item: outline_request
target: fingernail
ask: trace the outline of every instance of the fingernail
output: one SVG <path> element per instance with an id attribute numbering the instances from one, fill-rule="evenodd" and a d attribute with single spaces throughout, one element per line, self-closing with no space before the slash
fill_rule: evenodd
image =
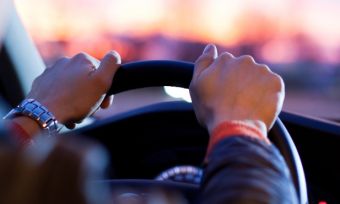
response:
<path id="1" fill-rule="evenodd" d="M 212 44 L 208 44 L 205 48 L 203 52 L 203 54 L 209 54 L 213 56 L 215 59 L 217 56 L 217 51 L 216 46 Z"/>

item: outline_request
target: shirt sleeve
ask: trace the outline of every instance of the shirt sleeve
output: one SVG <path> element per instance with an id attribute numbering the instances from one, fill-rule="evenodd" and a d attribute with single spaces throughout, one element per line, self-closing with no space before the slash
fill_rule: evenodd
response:
<path id="1" fill-rule="evenodd" d="M 220 124 L 213 130 L 211 135 L 210 138 L 206 155 L 205 160 L 206 163 L 209 155 L 212 150 L 216 144 L 217 144 L 221 141 L 232 136 L 249 137 L 265 142 L 267 144 L 271 144 L 266 135 L 263 134 L 259 129 L 244 122 L 240 121 L 227 121 Z"/>
<path id="2" fill-rule="evenodd" d="M 210 203 L 219 204 L 229 203 L 242 204 L 266 204 L 272 203 L 281 204 L 288 203 L 293 204 L 298 203 L 297 198 L 297 194 L 288 168 L 284 160 L 279 152 L 273 144 L 272 146 L 266 136 L 262 134 L 260 130 L 242 123 L 228 122 L 220 125 L 213 131 L 206 156 L 205 161 L 205 167 L 200 196 L 199 203 L 210 204 Z"/>

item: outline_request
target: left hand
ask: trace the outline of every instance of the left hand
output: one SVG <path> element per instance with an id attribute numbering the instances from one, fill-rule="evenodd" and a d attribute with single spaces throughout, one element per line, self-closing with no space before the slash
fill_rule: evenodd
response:
<path id="1" fill-rule="evenodd" d="M 197 118 L 208 130 L 211 134 L 213 129 L 223 122 L 228 121 L 241 121 L 255 127 L 259 128 L 264 136 L 269 131 L 281 110 L 283 103 L 285 94 L 284 89 L 284 82 L 280 76 L 272 72 L 268 66 L 261 64 L 257 64 L 251 56 L 234 57 L 232 54 L 225 52 L 219 55 L 214 45 L 208 45 L 196 62 L 192 81 L 189 88 L 195 113 Z"/>
<path id="2" fill-rule="evenodd" d="M 106 108 L 110 106 L 112 100 L 112 96 L 107 96 L 106 93 L 110 87 L 114 76 L 120 65 L 121 61 L 119 54 L 114 51 L 110 52 L 100 61 L 84 53 L 81 53 L 71 58 L 63 58 L 56 62 L 56 64 L 51 67 L 46 69 L 41 75 L 34 80 L 32 88 L 27 97 L 37 100 L 49 110 L 53 114 L 60 123 L 65 124 L 68 128 L 73 128 L 75 124 L 80 122 L 86 117 L 95 112 L 99 107 Z"/>

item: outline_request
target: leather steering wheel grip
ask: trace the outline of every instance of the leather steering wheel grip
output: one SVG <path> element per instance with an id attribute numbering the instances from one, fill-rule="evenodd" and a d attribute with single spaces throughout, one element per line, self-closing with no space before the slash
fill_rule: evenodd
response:
<path id="1" fill-rule="evenodd" d="M 176 61 L 161 61 L 156 60 L 154 61 L 144 61 L 136 62 L 125 64 L 120 67 L 116 73 L 114 78 L 110 90 L 109 88 L 108 94 L 115 94 L 121 92 L 138 88 L 148 87 L 163 86 L 173 86 L 177 87 L 188 88 L 192 78 L 194 66 L 193 63 Z"/>

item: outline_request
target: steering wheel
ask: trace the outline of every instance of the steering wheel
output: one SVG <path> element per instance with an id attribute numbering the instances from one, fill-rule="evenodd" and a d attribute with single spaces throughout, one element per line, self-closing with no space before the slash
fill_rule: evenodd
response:
<path id="1" fill-rule="evenodd" d="M 194 63 L 175 61 L 142 61 L 138 62 L 135 62 L 122 65 L 114 77 L 111 88 L 109 89 L 108 94 L 116 94 L 125 91 L 144 87 L 167 86 L 173 86 L 177 87 L 188 88 L 192 77 L 194 67 Z M 288 166 L 301 204 L 308 203 L 306 185 L 304 173 L 299 155 L 290 135 L 281 120 L 277 119 L 273 127 L 269 133 L 269 137 L 272 142 L 279 150 Z M 79 132 L 81 133 L 94 131 L 100 124 L 92 125 Z M 123 119 L 119 118 L 110 122 L 115 123 Z M 124 118 L 132 116 L 130 115 L 122 117 Z M 193 112 L 191 107 L 191 112 Z"/>

